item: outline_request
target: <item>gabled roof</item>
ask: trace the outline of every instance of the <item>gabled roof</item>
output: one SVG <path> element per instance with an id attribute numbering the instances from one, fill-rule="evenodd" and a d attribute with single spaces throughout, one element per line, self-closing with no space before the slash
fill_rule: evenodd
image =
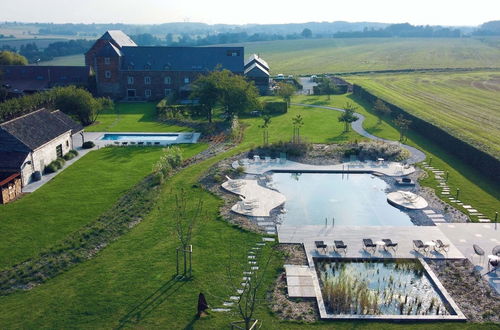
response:
<path id="1" fill-rule="evenodd" d="M 137 44 L 127 35 L 122 31 L 120 30 L 108 30 L 98 39 L 109 40 L 113 40 L 120 48 L 126 46 L 137 46 Z"/>
<path id="2" fill-rule="evenodd" d="M 54 116 L 65 124 L 65 125 L 71 129 L 73 135 L 79 132 L 80 132 L 84 129 L 82 125 L 74 120 L 69 116 L 63 112 L 59 110 L 56 110 L 51 112 L 53 116 Z"/>
<path id="3" fill-rule="evenodd" d="M 268 71 L 270 70 L 270 68 L 267 62 L 261 58 L 256 54 L 251 54 L 248 59 L 245 63 L 245 69 L 246 69 L 254 63 L 257 63 Z"/>
<path id="4" fill-rule="evenodd" d="M 111 43 L 106 43 L 96 54 L 96 56 L 104 57 L 108 57 L 121 56 L 121 52 L 116 46 Z"/>
<path id="5" fill-rule="evenodd" d="M 141 46 L 139 47 L 123 47 L 121 51 L 123 55 L 122 60 L 122 70 L 136 70 L 141 71 L 145 70 L 158 71 L 213 71 L 219 64 L 224 68 L 236 73 L 242 73 L 244 69 L 243 66 L 244 47 L 160 47 L 156 46 L 146 47 Z"/>
<path id="6" fill-rule="evenodd" d="M 25 115 L 1 124 L 0 125 L 0 131 L 3 131 L 2 135 L 10 134 L 12 136 L 9 140 L 14 146 L 7 145 L 0 150 L 5 151 L 22 151 L 13 149 L 12 147 L 18 147 L 21 142 L 25 147 L 24 151 L 27 149 L 31 151 L 36 149 L 65 133 L 71 131 L 71 127 L 54 115 L 48 110 L 43 108 Z M 13 142 L 12 137 L 18 140 Z"/>
<path id="7" fill-rule="evenodd" d="M 28 156 L 29 152 L 14 152 L 0 151 L 0 170 L 5 171 L 18 171 Z M 0 177 L 4 177 L 1 174 L 0 172 Z"/>
<path id="8" fill-rule="evenodd" d="M 262 77 L 266 76 L 269 77 L 269 73 L 268 70 L 267 70 L 258 63 L 254 63 L 249 66 L 250 67 L 245 68 L 244 74 L 246 75 L 244 76 L 258 76 Z"/>

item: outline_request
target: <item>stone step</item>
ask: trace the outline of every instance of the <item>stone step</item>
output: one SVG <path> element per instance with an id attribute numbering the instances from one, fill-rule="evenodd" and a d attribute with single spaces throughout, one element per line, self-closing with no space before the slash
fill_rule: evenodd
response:
<path id="1" fill-rule="evenodd" d="M 264 243 L 256 243 L 257 246 L 263 246 L 266 244 Z"/>
<path id="2" fill-rule="evenodd" d="M 258 263 L 255 261 L 249 261 L 248 264 L 252 265 L 256 265 Z"/>
<path id="3" fill-rule="evenodd" d="M 227 306 L 233 306 L 234 304 L 234 302 L 231 302 L 227 301 L 229 302 L 223 302 L 223 306 L 229 307 Z"/>
<path id="4" fill-rule="evenodd" d="M 237 294 L 241 295 L 244 291 L 243 289 L 238 289 L 236 290 Z"/>
<path id="5" fill-rule="evenodd" d="M 266 221 L 262 222 L 258 222 L 258 225 L 263 226 L 273 226 L 275 225 L 274 222 Z"/>
<path id="6" fill-rule="evenodd" d="M 435 211 L 434 210 L 426 209 L 428 210 L 424 210 L 422 211 L 426 214 L 435 214 Z"/>
<path id="7" fill-rule="evenodd" d="M 257 270 L 260 268 L 257 266 L 252 266 L 251 269 L 253 270 Z"/>
<path id="8" fill-rule="evenodd" d="M 254 273 L 250 271 L 245 271 L 244 270 L 243 275 L 251 275 Z"/>
<path id="9" fill-rule="evenodd" d="M 484 219 L 479 219 L 479 222 L 484 223 L 489 223 L 492 221 L 490 219 L 486 219 L 482 218 Z"/>
<path id="10" fill-rule="evenodd" d="M 225 308 L 215 308 L 211 309 L 211 311 L 216 312 L 227 312 L 231 311 L 231 309 Z"/>
<path id="11" fill-rule="evenodd" d="M 473 207 L 470 205 L 463 205 L 463 208 L 467 209 L 471 209 Z"/>
<path id="12" fill-rule="evenodd" d="M 479 212 L 475 209 L 469 208 L 467 208 L 467 211 L 470 213 L 477 213 Z"/>
<path id="13" fill-rule="evenodd" d="M 235 301 L 237 301 L 241 298 L 238 296 L 230 296 L 230 298 L 228 299 Z"/>
<path id="14" fill-rule="evenodd" d="M 251 280 L 251 277 L 244 276 L 242 279 L 243 281 L 247 281 Z"/>
<path id="15" fill-rule="evenodd" d="M 254 255 L 248 255 L 248 257 L 246 258 L 250 259 L 254 259 L 257 257 Z"/>
<path id="16" fill-rule="evenodd" d="M 273 237 L 264 237 L 261 239 L 265 242 L 274 242 L 275 240 L 275 238 Z"/>
<path id="17" fill-rule="evenodd" d="M 266 234 L 271 235 L 272 234 L 276 234 L 276 231 L 274 230 L 270 230 L 266 231 Z"/>

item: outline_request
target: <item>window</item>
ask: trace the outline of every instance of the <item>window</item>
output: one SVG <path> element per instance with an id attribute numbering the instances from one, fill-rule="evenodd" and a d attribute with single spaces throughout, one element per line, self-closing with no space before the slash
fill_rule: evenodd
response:
<path id="1" fill-rule="evenodd" d="M 172 92 L 172 89 L 166 89 L 164 90 L 165 96 L 169 96 Z"/>
<path id="2" fill-rule="evenodd" d="M 111 71 L 107 71 L 109 70 L 105 71 L 105 78 L 109 78 L 107 79 L 111 78 Z"/>
<path id="3" fill-rule="evenodd" d="M 184 79 L 184 83 L 186 84 L 189 84 L 190 81 L 189 77 L 185 77 Z"/>
<path id="4" fill-rule="evenodd" d="M 228 50 L 227 52 L 227 56 L 236 57 L 236 56 L 240 56 L 240 51 L 238 50 Z"/>
<path id="5" fill-rule="evenodd" d="M 136 97 L 136 90 L 134 89 L 128 89 L 127 92 L 127 97 L 132 98 Z"/>
<path id="6" fill-rule="evenodd" d="M 151 78 L 150 76 L 146 76 L 145 78 L 144 76 L 144 84 L 148 84 L 147 85 L 151 84 Z"/>
<path id="7" fill-rule="evenodd" d="M 134 84 L 134 77 L 132 76 L 128 76 L 127 79 L 127 83 L 130 85 Z"/>
<path id="8" fill-rule="evenodd" d="M 66 147 L 69 147 L 69 140 L 67 140 L 66 143 Z"/>
<path id="9" fill-rule="evenodd" d="M 171 77 L 167 76 L 168 77 L 164 77 L 164 84 L 168 85 L 171 84 Z"/>
<path id="10" fill-rule="evenodd" d="M 108 65 L 109 63 L 110 65 L 110 58 L 109 57 L 105 57 L 104 59 L 104 63 Z"/>
<path id="11" fill-rule="evenodd" d="M 63 157 L 62 147 L 61 143 L 60 145 L 57 145 L 56 148 L 56 154 L 58 158 Z"/>
<path id="12" fill-rule="evenodd" d="M 151 98 L 151 90 L 150 89 L 146 89 L 145 92 L 145 97 L 149 98 L 150 96 Z"/>

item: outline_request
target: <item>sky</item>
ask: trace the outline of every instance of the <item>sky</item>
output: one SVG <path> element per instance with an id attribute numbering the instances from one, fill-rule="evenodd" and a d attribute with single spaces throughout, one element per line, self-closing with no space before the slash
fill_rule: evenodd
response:
<path id="1" fill-rule="evenodd" d="M 289 0 L 126 0 L 18 0 L 12 1 L 0 0 L 0 21 L 72 23 L 116 23 L 139 24 L 156 24 L 170 22 L 202 22 L 210 24 L 246 24 L 299 23 L 315 21 L 342 21 L 357 22 L 364 21 L 390 23 L 401 23 L 406 22 L 416 25 L 438 25 L 475 26 L 488 21 L 500 19 L 500 0 L 309 0 L 305 1 Z"/>

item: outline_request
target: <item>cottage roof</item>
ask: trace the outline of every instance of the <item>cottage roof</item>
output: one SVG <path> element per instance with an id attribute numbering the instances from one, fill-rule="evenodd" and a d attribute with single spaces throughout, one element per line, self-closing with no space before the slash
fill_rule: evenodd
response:
<path id="1" fill-rule="evenodd" d="M 18 171 L 28 156 L 28 152 L 14 152 L 0 151 L 0 169 L 4 171 L 9 171 L 9 173 L 13 171 Z M 0 177 L 2 177 L 1 173 L 0 172 Z"/>
<path id="2" fill-rule="evenodd" d="M 84 129 L 82 125 L 74 120 L 69 116 L 63 112 L 59 110 L 54 110 L 56 111 L 52 111 L 52 115 L 53 115 L 58 119 L 63 122 L 66 126 L 70 128 L 72 132 L 72 135 L 82 131 Z"/>
<path id="3" fill-rule="evenodd" d="M 34 91 L 49 89 L 55 86 L 78 85 L 86 85 L 91 74 L 91 70 L 90 66 L 38 66 L 6 65 L 0 67 L 0 71 L 2 74 L 2 84 L 8 86 L 9 91 L 13 92 Z"/>
<path id="4" fill-rule="evenodd" d="M 107 30 L 100 38 L 100 39 L 107 40 L 113 40 L 120 48 L 126 46 L 137 46 L 137 44 L 127 35 L 122 31 L 120 30 Z"/>
<path id="5" fill-rule="evenodd" d="M 49 110 L 42 108 L 42 109 L 35 111 L 7 122 L 0 124 L 0 130 L 4 136 L 6 132 L 11 135 L 10 141 L 12 142 L 17 149 L 20 143 L 30 150 L 34 150 L 72 129 L 68 124 L 62 121 L 59 117 L 52 114 Z M 11 144 L 7 144 L 3 150 L 6 151 L 21 151 L 12 148 Z M 13 141 L 12 137 L 18 140 L 14 142 Z"/>
<path id="6" fill-rule="evenodd" d="M 251 54 L 245 63 L 245 69 L 246 69 L 255 63 L 261 64 L 259 65 L 264 68 L 268 71 L 270 70 L 270 68 L 267 62 L 261 58 L 256 54 Z"/>
<path id="7" fill-rule="evenodd" d="M 213 71 L 219 64 L 223 68 L 238 73 L 242 73 L 244 69 L 243 66 L 244 47 L 160 47 L 156 46 L 146 47 L 123 47 L 121 50 L 123 55 L 122 62 L 122 70 L 136 70 L 141 71 L 145 70 L 160 71 Z"/>

